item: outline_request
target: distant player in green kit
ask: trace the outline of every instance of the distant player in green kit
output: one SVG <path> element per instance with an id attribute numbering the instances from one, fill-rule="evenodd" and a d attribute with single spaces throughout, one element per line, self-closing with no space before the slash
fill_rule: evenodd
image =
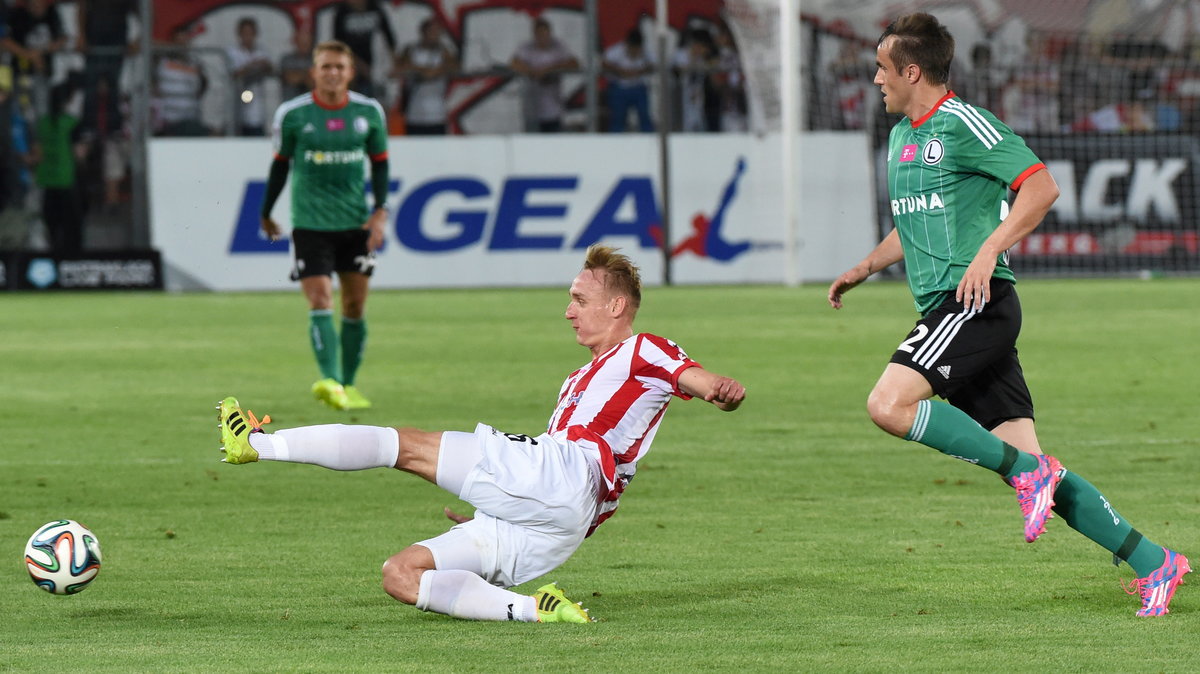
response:
<path id="1" fill-rule="evenodd" d="M 1036 228 L 1060 193 L 1054 179 L 1021 138 L 989 112 L 969 105 L 947 88 L 955 42 L 945 27 L 929 14 L 917 13 L 898 18 L 885 30 L 878 44 L 875 84 L 881 87 L 887 112 L 906 116 L 891 130 L 887 163 L 890 204 L 895 229 L 862 261 L 831 284 L 827 301 L 840 310 L 844 294 L 880 270 L 902 260 L 921 319 L 898 347 L 867 400 L 870 417 L 884 431 L 994 471 L 1014 487 L 1025 522 L 1025 540 L 1033 543 L 1044 531 L 1052 508 L 1066 523 L 1129 564 L 1137 574 L 1128 591 L 1142 595 L 1138 616 L 1162 616 L 1190 566 L 1185 556 L 1151 542 L 1129 524 L 1089 482 L 1042 453 L 1034 429 L 1033 405 L 1015 349 L 1022 316 L 1006 251 Z M 1010 188 L 1018 193 L 1010 209 L 1006 199 Z M 935 393 L 949 402 L 930 400 Z"/>
<path id="2" fill-rule="evenodd" d="M 295 263 L 292 278 L 299 281 L 310 306 L 310 337 L 321 377 L 311 388 L 315 397 L 339 410 L 367 408 L 371 403 L 356 389 L 355 380 L 368 335 L 364 312 L 376 251 L 382 246 L 387 218 L 388 165 L 386 124 L 383 109 L 376 100 L 347 90 L 355 75 L 352 52 L 343 42 L 327 41 L 315 46 L 313 60 L 314 91 L 283 103 L 275 113 L 272 136 L 275 150 L 261 215 L 262 230 L 274 241 L 284 232 L 270 214 L 294 164 L 295 176 L 291 193 L 292 235 Z M 341 289 L 342 315 L 340 335 L 334 325 L 332 273 L 338 273 Z M 368 212 L 365 194 L 363 160 L 370 160 L 373 208 Z"/>

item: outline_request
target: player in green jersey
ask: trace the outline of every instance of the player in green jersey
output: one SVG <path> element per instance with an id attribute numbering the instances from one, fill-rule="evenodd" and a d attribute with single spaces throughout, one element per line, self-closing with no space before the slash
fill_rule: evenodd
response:
<path id="1" fill-rule="evenodd" d="M 1006 251 L 1036 228 L 1060 193 L 1054 179 L 1022 139 L 989 112 L 962 101 L 947 87 L 955 42 L 945 27 L 929 14 L 917 13 L 898 18 L 885 30 L 878 44 L 875 84 L 881 87 L 887 112 L 905 115 L 889 135 L 888 183 L 894 228 L 865 259 L 830 284 L 828 302 L 841 309 L 843 295 L 878 271 L 902 260 L 921 318 L 896 351 L 866 402 L 873 421 L 886 432 L 995 471 L 1015 488 L 1025 523 L 1025 539 L 1033 543 L 1044 531 L 1051 509 L 1072 527 L 1131 565 L 1138 576 L 1129 590 L 1142 596 L 1141 616 L 1162 616 L 1189 566 L 1187 557 L 1153 543 L 1130 525 L 1090 483 L 1042 452 L 1034 429 L 1033 405 L 1015 349 L 1022 316 Z M 1010 209 L 1006 199 L 1009 188 L 1018 193 Z M 935 393 L 949 402 L 931 400 Z"/>
<path id="2" fill-rule="evenodd" d="M 262 230 L 275 241 L 284 231 L 269 215 L 293 167 L 296 171 L 291 192 L 292 238 L 295 262 L 293 273 L 310 305 L 309 334 L 321 376 L 311 389 L 316 398 L 337 409 L 369 408 L 370 404 L 354 384 L 366 342 L 367 328 L 364 312 L 376 251 L 382 246 L 387 218 L 388 167 L 386 121 L 379 102 L 347 89 L 354 76 L 353 56 L 347 44 L 327 40 L 314 49 L 312 72 L 315 90 L 281 104 L 275 115 L 272 135 L 276 150 L 261 214 Z M 341 290 L 341 333 L 334 327 L 332 273 L 338 273 Z M 364 160 L 370 160 L 373 208 L 369 213 L 365 200 Z"/>

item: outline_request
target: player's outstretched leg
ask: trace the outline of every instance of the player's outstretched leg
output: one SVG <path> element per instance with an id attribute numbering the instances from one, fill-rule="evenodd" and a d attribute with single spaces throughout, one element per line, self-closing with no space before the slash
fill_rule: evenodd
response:
<path id="1" fill-rule="evenodd" d="M 265 433 L 260 426 L 270 421 L 268 416 L 261 423 L 248 411 L 243 412 L 234 397 L 228 397 L 218 405 L 223 450 L 229 463 L 244 463 L 256 461 L 281 461 L 313 464 L 332 469 L 345 471 L 395 467 L 399 456 L 399 436 L 394 428 L 377 426 L 330 424 L 283 429 L 274 433 Z"/>
<path id="2" fill-rule="evenodd" d="M 1046 522 L 1054 505 L 1054 492 L 1066 473 L 1059 461 L 1051 456 L 1037 455 L 1037 466 L 1034 470 L 1021 473 L 1011 479 L 1010 484 L 1015 488 L 1018 501 L 1024 520 L 1024 534 L 1026 542 L 1034 542 L 1045 530 Z"/>
<path id="3" fill-rule="evenodd" d="M 568 600 L 561 589 L 554 583 L 543 586 L 532 595 L 524 595 L 493 585 L 471 571 L 455 569 L 427 570 L 420 575 L 418 591 L 415 598 L 406 596 L 400 582 L 399 568 L 392 563 L 395 557 L 384 566 L 384 589 L 396 599 L 414 604 L 418 609 L 468 620 L 497 621 L 589 623 L 593 621 L 581 605 Z"/>
<path id="4" fill-rule="evenodd" d="M 1178 585 L 1183 584 L 1183 576 L 1191 571 L 1188 558 L 1181 554 L 1163 547 L 1165 555 L 1163 565 L 1147 576 L 1135 579 L 1125 590 L 1130 594 L 1140 593 L 1143 607 L 1135 613 L 1140 617 L 1151 617 L 1169 614 L 1168 606 Z"/>
<path id="5" fill-rule="evenodd" d="M 236 464 L 259 461 L 259 454 L 250 444 L 251 434 L 263 433 L 261 426 L 270 423 L 270 415 L 265 415 L 261 423 L 250 410 L 242 411 L 236 398 L 228 397 L 217 404 L 221 449 L 226 456 L 221 461 Z"/>

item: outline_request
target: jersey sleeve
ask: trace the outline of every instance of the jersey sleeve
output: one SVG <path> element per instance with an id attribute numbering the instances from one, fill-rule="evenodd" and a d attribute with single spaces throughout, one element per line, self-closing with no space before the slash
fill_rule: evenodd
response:
<path id="1" fill-rule="evenodd" d="M 691 359 L 679 346 L 669 339 L 650 334 L 643 334 L 638 351 L 640 365 L 634 375 L 645 382 L 657 382 L 663 390 L 686 401 L 692 397 L 680 389 L 678 383 L 679 376 L 689 367 L 700 367 L 699 363 Z"/>
<path id="2" fill-rule="evenodd" d="M 387 158 L 388 142 L 386 116 L 382 107 L 375 99 L 371 99 L 371 107 L 374 111 L 373 119 L 369 123 L 369 130 L 366 145 L 368 155 L 372 161 L 376 161 Z"/>
<path id="3" fill-rule="evenodd" d="M 1022 137 L 988 111 L 961 103 L 956 115 L 959 119 L 955 140 L 954 156 L 958 157 L 960 166 L 1002 181 L 1006 185 L 1012 186 L 1030 174 L 1032 168 L 1045 166 L 1027 145 Z"/>
<path id="4" fill-rule="evenodd" d="M 273 147 L 276 157 L 288 159 L 294 156 L 296 144 L 296 136 L 295 127 L 291 120 L 293 116 L 288 114 L 282 107 L 274 116 L 271 135 Z"/>

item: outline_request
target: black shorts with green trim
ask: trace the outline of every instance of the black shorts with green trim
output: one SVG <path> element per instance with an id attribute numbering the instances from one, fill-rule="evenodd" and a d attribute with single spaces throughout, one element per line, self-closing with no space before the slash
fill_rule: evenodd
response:
<path id="1" fill-rule="evenodd" d="M 368 249 L 369 231 L 364 229 L 328 231 L 292 229 L 292 240 L 295 263 L 290 277 L 293 281 L 314 276 L 331 276 L 335 272 L 355 272 L 370 276 L 375 268 L 375 253 Z"/>
<path id="2" fill-rule="evenodd" d="M 1015 344 L 1021 328 L 1021 309 L 1014 285 L 1011 281 L 993 278 L 990 283 L 990 299 L 981 310 L 968 309 L 949 292 L 940 304 L 921 318 L 893 355 L 890 361 L 914 369 L 929 382 L 934 392 L 965 412 L 989 431 L 1010 418 L 1033 418 L 1033 402 L 1023 375 Z"/>

